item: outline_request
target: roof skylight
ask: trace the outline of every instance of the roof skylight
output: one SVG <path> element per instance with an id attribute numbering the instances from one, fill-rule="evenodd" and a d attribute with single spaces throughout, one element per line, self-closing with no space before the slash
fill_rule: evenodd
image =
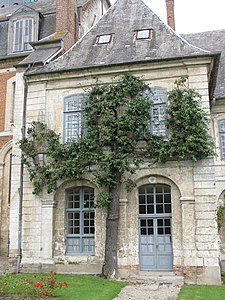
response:
<path id="1" fill-rule="evenodd" d="M 151 39 L 152 37 L 152 29 L 144 29 L 142 30 L 137 30 L 136 33 L 136 39 Z"/>
<path id="2" fill-rule="evenodd" d="M 112 39 L 112 34 L 104 34 L 106 35 L 101 35 L 97 36 L 96 43 L 97 44 L 107 44 L 111 43 Z"/>

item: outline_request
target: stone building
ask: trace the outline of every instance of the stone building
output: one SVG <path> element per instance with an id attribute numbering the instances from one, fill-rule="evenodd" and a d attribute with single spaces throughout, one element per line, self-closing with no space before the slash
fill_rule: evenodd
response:
<path id="1" fill-rule="evenodd" d="M 24 81 L 23 76 L 24 70 L 20 71 L 19 66 L 16 70 L 16 65 L 25 60 L 25 65 L 42 65 L 59 56 L 71 47 L 76 41 L 80 37 L 103 15 L 110 5 L 109 0 L 93 0 L 87 1 L 81 0 L 76 3 L 73 1 L 20 0 L 16 1 L 10 0 L 0 0 L 0 257 L 2 266 L 9 253 L 9 215 L 11 195 L 11 175 L 13 136 L 13 131 L 16 127 L 17 118 L 21 121 L 21 108 L 17 107 L 16 96 L 20 97 L 23 92 Z M 72 16 L 68 22 L 63 13 L 67 15 L 69 7 Z M 68 23 L 74 30 L 68 30 Z M 31 56 L 36 48 L 35 54 L 35 58 Z"/>
<path id="2" fill-rule="evenodd" d="M 195 163 L 190 161 L 171 161 L 164 164 L 157 164 L 149 168 L 147 164 L 143 164 L 133 177 L 137 186 L 130 193 L 123 188 L 120 197 L 120 218 L 118 247 L 119 271 L 120 277 L 160 275 L 168 274 L 172 277 L 184 279 L 186 283 L 220 284 L 221 261 L 224 257 L 223 236 L 221 250 L 216 218 L 218 204 L 223 204 L 224 192 L 224 161 L 225 157 L 224 136 L 224 92 L 225 84 L 222 41 L 225 31 L 180 36 L 170 27 L 162 22 L 155 13 L 140 0 L 118 0 L 89 31 L 64 53 L 57 43 L 66 36 L 61 31 L 49 37 L 43 37 L 41 41 L 30 43 L 35 50 L 16 64 L 16 83 L 13 130 L 12 165 L 10 176 L 11 188 L 4 182 L 6 192 L 2 196 L 2 215 L 8 222 L 10 228 L 1 226 L 9 235 L 10 243 L 2 242 L 6 236 L 1 228 L 1 243 L 8 246 L 8 251 L 2 252 L 12 258 L 18 257 L 18 236 L 22 251 L 17 262 L 22 272 L 45 272 L 49 271 L 100 274 L 104 258 L 105 224 L 106 213 L 104 209 L 93 209 L 93 196 L 99 192 L 88 176 L 80 180 L 69 180 L 59 181 L 57 192 L 48 194 L 44 191 L 39 197 L 32 194 L 33 188 L 26 170 L 21 177 L 20 166 L 20 152 L 16 143 L 22 137 L 21 128 L 26 129 L 32 121 L 43 121 L 52 129 L 62 135 L 62 141 L 79 136 L 79 104 L 85 91 L 96 84 L 112 82 L 114 77 L 128 72 L 140 77 L 155 91 L 155 112 L 165 111 L 167 103 L 167 94 L 174 86 L 174 81 L 182 76 L 188 76 L 188 86 L 197 89 L 202 97 L 202 107 L 210 114 L 212 121 L 210 130 L 215 139 L 217 155 Z M 168 22 L 175 28 L 173 17 L 173 1 L 167 0 Z M 5 201 L 10 201 L 9 219 L 4 214 Z M 166 129 L 162 126 L 159 134 L 164 134 Z M 86 24 L 82 28 L 85 32 Z"/>

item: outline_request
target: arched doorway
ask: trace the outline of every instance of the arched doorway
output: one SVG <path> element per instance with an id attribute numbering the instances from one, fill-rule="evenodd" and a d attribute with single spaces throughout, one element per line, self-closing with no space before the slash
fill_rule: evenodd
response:
<path id="1" fill-rule="evenodd" d="M 171 231 L 172 225 L 171 202 L 171 189 L 169 185 L 161 184 L 154 185 L 150 184 L 139 187 L 139 246 L 140 268 L 143 271 L 168 271 L 172 270 L 173 263 L 172 242 L 172 235 Z"/>

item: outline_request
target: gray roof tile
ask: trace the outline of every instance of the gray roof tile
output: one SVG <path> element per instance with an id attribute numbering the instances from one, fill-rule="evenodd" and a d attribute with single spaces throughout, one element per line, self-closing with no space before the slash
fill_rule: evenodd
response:
<path id="1" fill-rule="evenodd" d="M 207 54 L 209 52 L 192 45 L 179 36 L 168 26 L 161 21 L 155 13 L 140 0 L 118 0 L 85 36 L 78 41 L 68 52 L 38 72 L 48 72 L 81 68 L 131 62 L 144 61 L 149 61 L 161 59 L 166 59 L 178 57 L 201 55 Z M 134 40 L 134 31 L 147 28 L 153 29 L 153 36 L 151 40 Z M 113 33 L 113 40 L 111 44 L 103 45 L 96 45 L 96 35 Z"/>
<path id="2" fill-rule="evenodd" d="M 225 96 L 225 28 L 224 30 L 220 30 L 203 32 L 199 33 L 181 35 L 191 43 L 195 44 L 196 46 L 203 47 L 208 50 L 210 51 L 217 52 L 221 52 L 221 56 L 219 66 L 216 85 L 214 96 L 217 98 L 224 98 Z"/>

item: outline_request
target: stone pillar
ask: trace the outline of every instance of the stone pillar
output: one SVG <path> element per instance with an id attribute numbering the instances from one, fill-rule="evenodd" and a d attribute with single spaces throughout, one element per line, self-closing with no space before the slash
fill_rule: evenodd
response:
<path id="1" fill-rule="evenodd" d="M 199 258 L 197 255 L 196 244 L 196 232 L 195 209 L 195 201 L 194 197 L 180 197 L 182 213 L 182 226 L 183 248 L 183 270 L 185 278 L 185 282 L 195 284 L 197 279 L 197 270 L 199 270 L 199 267 L 203 268 L 203 258 Z"/>
<path id="2" fill-rule="evenodd" d="M 53 259 L 53 232 L 54 210 L 55 204 L 53 196 L 53 194 L 48 194 L 44 191 L 41 201 L 42 199 L 41 208 L 41 253 L 42 271 L 52 271 Z"/>

